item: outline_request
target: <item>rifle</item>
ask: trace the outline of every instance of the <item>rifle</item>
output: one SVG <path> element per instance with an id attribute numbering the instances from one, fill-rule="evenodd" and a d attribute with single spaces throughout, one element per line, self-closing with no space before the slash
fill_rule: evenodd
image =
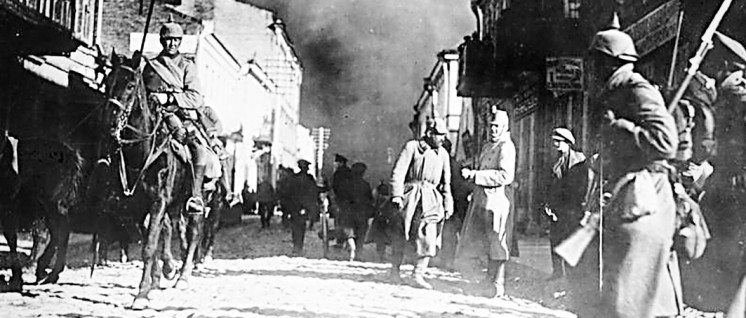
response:
<path id="1" fill-rule="evenodd" d="M 554 252 L 565 260 L 571 266 L 576 266 L 585 251 L 601 228 L 603 203 L 605 199 L 603 191 L 603 182 L 600 158 L 596 158 L 591 165 L 598 164 L 598 171 L 594 171 L 590 166 L 588 175 L 589 183 L 586 193 L 583 205 L 584 216 L 580 223 L 580 227 L 567 238 L 554 248 Z"/>
<path id="2" fill-rule="evenodd" d="M 724 15 L 730 7 L 732 0 L 724 0 L 719 9 L 705 31 L 701 38 L 700 46 L 694 56 L 689 60 L 690 64 L 685 78 L 668 106 L 669 113 L 672 113 L 688 87 L 692 79 L 698 70 L 706 54 L 713 46 L 712 38 Z"/>

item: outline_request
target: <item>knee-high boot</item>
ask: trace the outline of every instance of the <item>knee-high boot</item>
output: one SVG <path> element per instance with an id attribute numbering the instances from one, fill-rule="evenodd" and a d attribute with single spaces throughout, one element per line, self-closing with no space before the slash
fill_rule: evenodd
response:
<path id="1" fill-rule="evenodd" d="M 202 191 L 203 191 L 203 184 L 206 167 L 205 165 L 194 165 L 194 171 L 192 183 L 192 197 L 188 200 L 187 205 L 187 211 L 191 213 L 196 213 L 204 211 L 204 203 Z"/>
<path id="2" fill-rule="evenodd" d="M 428 265 L 431 257 L 422 257 L 418 258 L 414 271 L 414 276 L 415 284 L 419 287 L 426 289 L 433 289 L 432 285 L 425 281 L 424 276 L 424 272 Z"/>

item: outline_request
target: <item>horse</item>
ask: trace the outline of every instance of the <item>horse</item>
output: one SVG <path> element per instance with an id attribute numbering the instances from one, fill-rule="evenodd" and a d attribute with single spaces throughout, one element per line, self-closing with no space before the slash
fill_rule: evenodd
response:
<path id="1" fill-rule="evenodd" d="M 43 220 L 50 234 L 50 240 L 38 260 L 35 273 L 37 283 L 56 283 L 65 267 L 68 241 L 70 231 L 69 210 L 77 201 L 79 197 L 78 189 L 82 179 L 84 160 L 80 153 L 69 144 L 55 140 L 32 138 L 18 140 L 16 149 L 6 133 L 0 142 L 0 179 L 4 181 L 0 186 L 0 216 L 2 220 L 3 233 L 8 243 L 13 261 L 11 267 L 12 276 L 6 290 L 20 292 L 22 288 L 22 270 L 17 251 L 17 230 L 33 226 L 34 221 Z M 46 271 L 54 257 L 55 261 L 50 272 Z"/>
<path id="2" fill-rule="evenodd" d="M 93 233 L 93 238 L 91 247 L 93 256 L 92 267 L 92 274 L 95 265 L 107 265 L 109 244 L 116 241 L 119 245 L 119 260 L 123 263 L 129 260 L 129 246 L 131 242 L 140 240 L 144 231 L 142 224 L 145 218 L 145 212 L 147 208 L 145 196 L 139 191 L 130 196 L 124 196 L 118 183 L 119 174 L 116 167 L 111 167 L 110 160 L 99 160 L 94 167 L 88 182 L 86 197 L 87 201 L 83 209 L 87 210 L 87 213 L 80 213 L 91 219 L 97 226 Z"/>
<path id="3" fill-rule="evenodd" d="M 227 201 L 226 196 L 227 191 L 220 182 L 216 182 L 216 189 L 208 195 L 206 204 L 207 206 L 207 216 L 205 219 L 204 230 L 204 234 L 198 248 L 198 256 L 197 263 L 205 263 L 211 261 L 213 257 L 214 248 L 216 235 L 220 227 L 220 221 L 223 210 L 224 210 L 230 207 L 230 203 Z M 183 243 L 181 247 L 185 247 Z"/>
<path id="4" fill-rule="evenodd" d="M 106 79 L 106 108 L 112 142 L 107 148 L 114 151 L 109 152 L 113 162 L 117 162 L 120 181 L 125 192 L 142 191 L 147 198 L 147 224 L 142 253 L 143 263 L 143 274 L 131 308 L 142 309 L 148 306 L 149 300 L 148 295 L 151 290 L 160 287 L 161 269 L 156 257 L 161 231 L 170 232 L 168 220 L 177 217 L 185 217 L 187 224 L 186 238 L 188 242 L 176 287 L 182 289 L 188 287 L 188 281 L 194 268 L 194 256 L 201 235 L 204 218 L 203 213 L 184 213 L 186 202 L 190 192 L 191 169 L 190 162 L 185 162 L 176 149 L 178 145 L 174 142 L 168 129 L 164 123 L 160 107 L 156 101 L 148 99 L 142 75 L 144 63 L 138 55 L 130 59 L 112 53 L 112 69 Z M 163 241 L 165 254 L 170 248 L 170 241 L 167 236 Z"/>

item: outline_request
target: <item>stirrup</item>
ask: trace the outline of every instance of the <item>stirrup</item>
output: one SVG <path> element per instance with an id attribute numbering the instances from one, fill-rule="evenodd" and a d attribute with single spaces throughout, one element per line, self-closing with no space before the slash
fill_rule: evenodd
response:
<path id="1" fill-rule="evenodd" d="M 204 211 L 204 202 L 202 198 L 196 197 L 190 197 L 186 203 L 186 207 L 187 213 L 203 213 Z"/>

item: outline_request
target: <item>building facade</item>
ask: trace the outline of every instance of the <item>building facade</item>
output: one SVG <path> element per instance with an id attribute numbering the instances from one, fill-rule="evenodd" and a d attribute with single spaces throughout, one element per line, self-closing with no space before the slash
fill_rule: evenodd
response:
<path id="1" fill-rule="evenodd" d="M 457 89 L 459 73 L 459 55 L 457 50 L 452 49 L 439 52 L 435 65 L 427 77 L 423 79 L 423 90 L 413 108 L 415 113 L 409 125 L 415 139 L 423 136 L 427 125 L 431 124 L 434 118 L 440 118 L 444 120 L 449 131 L 448 139 L 453 143 L 452 154 L 462 161 L 469 159 L 473 156 L 473 151 L 464 149 L 464 145 L 470 145 L 469 140 L 471 133 L 468 128 L 460 129 L 463 121 L 469 122 L 468 118 L 461 118 L 465 108 L 470 108 L 470 99 L 458 96 Z M 472 114 L 467 109 L 466 114 Z"/>
<path id="2" fill-rule="evenodd" d="M 95 147 L 91 146 L 90 137 L 100 132 L 95 122 L 87 119 L 103 101 L 101 82 L 104 75 L 100 69 L 105 54 L 97 49 L 101 42 L 103 0 L 89 0 L 67 1 L 56 0 L 36 1 L 11 1 L 0 2 L 0 74 L 0 120 L 0 128 L 14 136 L 22 138 L 33 137 L 64 141 L 73 144 L 87 156 L 94 155 Z"/>
<path id="3" fill-rule="evenodd" d="M 555 156 L 549 136 L 554 127 L 567 127 L 576 137 L 578 149 L 591 152 L 589 140 L 592 133 L 589 121 L 594 103 L 594 92 L 598 91 L 599 85 L 590 75 L 592 71 L 587 52 L 593 34 L 609 23 L 614 12 L 618 13 L 622 28 L 633 37 L 642 57 L 636 69 L 662 87 L 681 78 L 680 72 L 671 72 L 671 54 L 677 31 L 677 21 L 682 8 L 681 1 L 592 1 L 570 0 L 544 1 L 472 0 L 471 4 L 477 23 L 475 32 L 460 46 L 463 68 L 459 82 L 459 95 L 472 97 L 478 130 L 477 143 L 481 144 L 486 139 L 486 120 L 493 105 L 510 113 L 512 135 L 518 150 L 516 185 L 519 189 L 515 204 L 519 208 L 518 223 L 519 229 L 533 229 L 543 227 L 546 221 L 541 212 L 542 197 L 550 176 L 549 170 Z M 684 61 L 688 58 L 687 48 L 681 45 L 679 57 Z"/>

